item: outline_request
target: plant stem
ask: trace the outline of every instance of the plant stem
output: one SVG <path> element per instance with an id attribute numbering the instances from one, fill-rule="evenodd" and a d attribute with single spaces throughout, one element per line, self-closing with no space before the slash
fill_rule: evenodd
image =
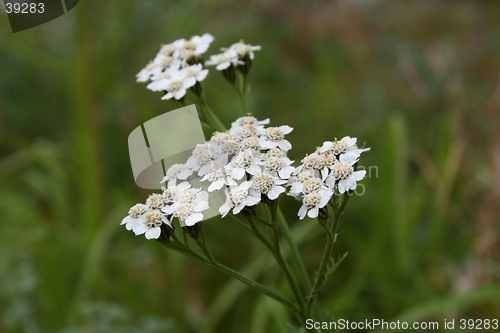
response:
<path id="1" fill-rule="evenodd" d="M 223 132 L 227 130 L 227 129 L 222 122 L 217 116 L 211 109 L 208 105 L 205 99 L 203 91 L 202 93 L 198 99 L 203 112 L 207 119 L 214 129 L 218 130 Z"/>
<path id="2" fill-rule="evenodd" d="M 206 255 L 204 256 L 191 249 L 182 246 L 182 243 L 178 244 L 171 242 L 162 242 L 162 244 L 174 250 L 190 256 L 204 262 L 209 266 L 226 274 L 248 285 L 253 289 L 262 293 L 284 305 L 295 313 L 298 311 L 297 306 L 273 291 L 265 287 L 257 282 L 226 266 L 216 261 L 206 245 L 202 226 L 200 224 L 200 234 L 198 239 L 193 238 Z M 176 242 L 179 241 L 175 238 Z"/>
<path id="3" fill-rule="evenodd" d="M 325 229 L 327 238 L 325 248 L 318 272 L 315 278 L 314 284 L 308 297 L 306 307 L 306 312 L 310 318 L 312 315 L 312 308 L 319 293 L 325 281 L 325 273 L 332 251 L 339 223 L 339 218 L 349 199 L 349 194 L 345 193 L 342 201 L 338 207 L 338 200 L 333 206 L 334 215 L 330 217 L 330 221 L 321 221 L 319 218 L 320 225 Z"/>
<path id="4" fill-rule="evenodd" d="M 232 85 L 236 91 L 239 97 L 242 106 L 243 114 L 246 114 L 247 109 L 246 106 L 246 75 L 240 73 L 238 76 L 238 83 L 237 85 L 235 81 Z"/>
<path id="5" fill-rule="evenodd" d="M 281 229 L 291 251 L 292 256 L 298 268 L 299 274 L 307 290 L 310 291 L 312 287 L 312 284 L 297 246 L 293 239 L 291 231 L 287 222 L 280 208 L 278 206 L 277 215 L 277 220 L 278 224 Z"/>
<path id="6" fill-rule="evenodd" d="M 272 253 L 275 259 L 283 273 L 287 282 L 302 313 L 305 318 L 305 303 L 299 287 L 283 257 L 280 250 L 278 226 L 276 222 L 277 210 L 277 201 L 275 201 L 269 205 L 271 213 L 271 227 L 273 240 L 273 244 L 266 238 L 265 238 L 255 224 L 254 218 L 252 217 L 249 218 L 249 223 L 253 230 L 255 235 Z"/>

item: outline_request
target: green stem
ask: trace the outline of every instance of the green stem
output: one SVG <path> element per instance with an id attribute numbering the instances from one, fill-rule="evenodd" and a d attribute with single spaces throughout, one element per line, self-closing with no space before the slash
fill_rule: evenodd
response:
<path id="1" fill-rule="evenodd" d="M 225 216 L 234 223 L 247 231 L 252 234 L 253 234 L 253 232 L 251 228 L 246 224 L 238 218 L 230 213 L 229 214 Z"/>
<path id="2" fill-rule="evenodd" d="M 189 244 L 189 241 L 187 232 L 183 229 L 183 236 L 184 244 L 187 248 L 191 248 Z"/>
<path id="3" fill-rule="evenodd" d="M 198 245 L 203 251 L 205 253 L 206 257 L 199 255 L 204 259 L 199 259 L 204 262 L 211 267 L 224 273 L 246 284 L 255 290 L 260 292 L 277 301 L 284 305 L 295 313 L 298 311 L 297 307 L 292 303 L 278 294 L 255 281 L 250 279 L 238 272 L 224 265 L 217 262 L 209 250 L 206 244 L 205 240 L 202 226 L 200 224 L 200 230 L 199 239 L 194 239 Z M 193 250 L 187 249 L 187 251 L 194 252 Z"/>
<path id="4" fill-rule="evenodd" d="M 212 126 L 214 128 L 219 131 L 225 132 L 227 129 L 220 119 L 217 116 L 211 109 L 208 105 L 205 99 L 203 91 L 202 93 L 199 97 L 199 102 L 202 109 L 207 119 Z"/>
<path id="5" fill-rule="evenodd" d="M 346 205 L 349 198 L 350 197 L 348 193 L 345 193 L 342 201 L 339 207 L 336 210 L 337 205 L 337 201 L 333 207 L 334 213 L 330 221 L 325 221 L 318 219 L 321 226 L 325 229 L 327 238 L 325 249 L 323 255 L 318 272 L 315 278 L 314 284 L 308 297 L 306 308 L 307 313 L 310 318 L 312 315 L 312 309 L 319 292 L 321 289 L 325 281 L 325 272 L 332 252 L 333 246 L 339 223 L 339 218 L 342 212 Z"/>
<path id="6" fill-rule="evenodd" d="M 277 215 L 277 220 L 278 224 L 281 229 L 291 251 L 292 257 L 298 268 L 299 274 L 302 281 L 304 283 L 307 290 L 310 291 L 312 287 L 312 284 L 304 263 L 297 246 L 293 238 L 291 231 L 287 222 L 280 208 L 278 206 Z"/>
<path id="7" fill-rule="evenodd" d="M 237 93 L 239 97 L 242 106 L 243 114 L 246 114 L 247 111 L 246 106 L 246 75 L 242 74 L 238 74 L 238 83 L 237 85 L 235 81 L 232 85 Z"/>
<path id="8" fill-rule="evenodd" d="M 277 208 L 277 201 L 275 201 L 269 205 L 271 213 L 271 219 L 273 243 L 270 243 L 268 239 L 264 237 L 256 225 L 253 217 L 249 217 L 249 223 L 253 230 L 255 235 L 272 253 L 275 259 L 283 273 L 287 282 L 302 313 L 305 317 L 304 309 L 305 311 L 305 303 L 299 287 L 283 257 L 280 250 L 278 226 L 276 222 Z"/>

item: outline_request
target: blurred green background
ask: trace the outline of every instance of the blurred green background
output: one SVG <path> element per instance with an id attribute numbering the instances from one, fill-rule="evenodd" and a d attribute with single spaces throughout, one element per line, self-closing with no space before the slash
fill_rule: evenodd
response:
<path id="1" fill-rule="evenodd" d="M 295 130 L 288 136 L 294 147 L 288 156 L 297 161 L 324 141 L 351 135 L 373 148 L 362 156 L 362 164 L 371 170 L 363 183 L 365 193 L 349 200 L 334 253 L 350 253 L 321 293 L 320 302 L 336 319 L 361 320 L 375 318 L 389 320 L 500 319 L 500 209 L 500 3 L 496 1 L 221 1 L 109 1 L 83 0 L 71 13 L 39 27 L 12 35 L 6 15 L 0 14 L 0 287 L 0 332 L 291 332 L 293 319 L 279 304 L 260 295 L 193 260 L 168 251 L 159 244 L 134 235 L 118 225 L 132 204 L 146 200 L 148 192 L 135 186 L 128 157 L 127 138 L 132 129 L 149 119 L 177 107 L 135 81 L 135 74 L 154 57 L 161 43 L 208 32 L 216 37 L 206 56 L 241 39 L 263 48 L 257 53 L 250 75 L 249 108 L 258 119 L 270 117 L 273 125 L 289 124 Z M 264 284 L 289 293 L 270 255 L 244 232 L 223 219 L 205 222 L 208 241 L 220 261 L 245 272 Z M 325 238 L 315 220 L 294 221 L 300 203 L 286 197 L 282 203 L 311 274 L 321 258 Z M 228 126 L 240 113 L 237 95 L 219 73 L 212 69 L 204 84 L 208 100 Z"/>

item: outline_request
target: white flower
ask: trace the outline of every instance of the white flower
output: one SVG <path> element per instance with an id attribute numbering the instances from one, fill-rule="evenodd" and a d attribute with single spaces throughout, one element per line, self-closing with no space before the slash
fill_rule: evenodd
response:
<path id="1" fill-rule="evenodd" d="M 228 49 L 222 53 L 210 56 L 210 60 L 205 61 L 205 65 L 215 65 L 217 70 L 221 71 L 226 69 L 230 67 L 231 65 L 235 66 L 240 65 L 244 65 L 244 62 L 238 59 L 238 55 L 236 51 L 231 49 Z"/>
<path id="2" fill-rule="evenodd" d="M 260 154 L 258 164 L 264 166 L 266 170 L 274 174 L 277 174 L 280 178 L 284 179 L 288 179 L 292 173 L 296 169 L 290 164 L 294 163 L 286 156 L 286 152 L 277 147 L 271 149 L 267 152 L 263 154 Z"/>
<path id="3" fill-rule="evenodd" d="M 331 154 L 338 156 L 342 154 L 346 154 L 350 155 L 355 158 L 358 158 L 362 152 L 369 151 L 371 148 L 359 149 L 356 144 L 358 138 L 353 138 L 346 136 L 339 141 L 335 139 L 333 142 L 329 141 L 324 142 L 321 148 L 319 148 L 319 152 L 322 153 L 328 152 Z"/>
<path id="4" fill-rule="evenodd" d="M 313 192 L 303 195 L 302 200 L 302 205 L 298 212 L 298 216 L 301 220 L 305 217 L 306 213 L 311 218 L 318 218 L 319 209 L 325 207 L 328 202 L 333 194 L 333 191 L 321 188 L 317 192 Z"/>
<path id="5" fill-rule="evenodd" d="M 261 50 L 261 46 L 253 46 L 249 44 L 246 44 L 242 41 L 239 42 L 234 44 L 230 46 L 230 49 L 232 49 L 236 51 L 240 58 L 244 58 L 248 55 L 252 61 L 254 59 L 254 55 L 253 51 Z"/>
<path id="6" fill-rule="evenodd" d="M 154 209 L 141 216 L 140 222 L 133 230 L 136 235 L 145 234 L 146 239 L 156 239 L 160 236 L 161 232 L 161 226 L 163 222 L 173 229 L 168 219 L 158 210 Z"/>
<path id="7" fill-rule="evenodd" d="M 228 160 L 230 155 L 234 155 L 240 152 L 240 145 L 235 136 L 227 132 L 216 132 L 212 137 L 209 144 L 212 149 L 217 156 L 217 160 L 222 164 L 226 164 Z"/>
<path id="8" fill-rule="evenodd" d="M 160 183 L 164 183 L 168 182 L 169 186 L 170 184 L 175 185 L 177 179 L 184 180 L 188 178 L 193 172 L 192 170 L 188 168 L 185 164 L 181 164 L 177 163 L 171 166 L 167 171 L 165 176 Z"/>
<path id="9" fill-rule="evenodd" d="M 162 187 L 163 191 L 162 195 L 164 196 L 169 203 L 174 202 L 177 197 L 179 192 L 187 189 L 190 188 L 191 184 L 189 182 L 185 181 L 177 185 L 174 183 L 168 183 L 168 188 Z"/>
<path id="10" fill-rule="evenodd" d="M 223 155 L 217 156 L 211 147 L 211 144 L 209 143 L 199 144 L 193 149 L 192 154 L 186 162 L 186 166 L 192 170 L 198 172 L 198 176 L 203 176 L 210 172 L 213 165 L 213 163 L 217 165 L 225 165 L 227 161 L 227 157 Z"/>
<path id="11" fill-rule="evenodd" d="M 160 54 L 157 54 L 153 61 L 153 63 L 157 64 L 162 70 L 172 68 L 178 68 L 181 66 L 181 62 L 179 59 L 159 53 Z"/>
<path id="12" fill-rule="evenodd" d="M 277 127 L 268 127 L 260 138 L 262 147 L 265 148 L 273 148 L 278 147 L 286 151 L 291 150 L 292 146 L 289 141 L 284 139 L 285 135 L 290 133 L 293 129 L 292 127 L 285 125 Z"/>
<path id="13" fill-rule="evenodd" d="M 332 168 L 332 171 L 327 182 L 330 188 L 333 188 L 333 183 L 337 180 L 337 188 L 340 194 L 356 188 L 356 182 L 362 180 L 366 174 L 365 170 L 354 171 L 353 165 L 358 161 L 354 154 L 341 154 L 340 157 L 340 161 L 334 164 Z"/>
<path id="14" fill-rule="evenodd" d="M 186 77 L 183 72 L 177 71 L 179 72 L 174 73 L 166 83 L 165 87 L 168 93 L 162 97 L 162 100 L 167 100 L 173 97 L 178 100 L 185 96 L 186 90 L 195 85 L 196 79 L 190 77 Z"/>
<path id="15" fill-rule="evenodd" d="M 256 158 L 252 154 L 251 150 L 245 150 L 247 151 L 242 151 L 232 159 L 232 161 L 227 165 L 231 173 L 231 177 L 238 180 L 243 178 L 245 176 L 245 172 L 254 175 L 261 171 L 261 170 L 257 163 Z"/>
<path id="16" fill-rule="evenodd" d="M 293 182 L 288 194 L 292 196 L 296 197 L 301 194 L 307 194 L 318 191 L 322 188 L 327 189 L 323 184 L 323 183 L 320 179 L 313 176 L 309 178 L 310 173 L 304 173 L 305 177 L 300 177 L 298 181 Z"/>
<path id="17" fill-rule="evenodd" d="M 148 199 L 146 201 L 146 205 L 147 205 L 149 209 L 160 209 L 165 206 L 168 205 L 169 201 L 167 197 L 162 194 L 152 193 L 154 194 L 149 195 Z"/>
<path id="18" fill-rule="evenodd" d="M 154 73 L 151 77 L 151 82 L 147 85 L 147 89 L 154 91 L 163 91 L 167 90 L 167 87 L 170 81 L 179 71 L 179 65 L 178 63 L 162 71 Z"/>
<path id="19" fill-rule="evenodd" d="M 208 193 L 200 189 L 186 188 L 187 184 L 182 191 L 178 191 L 173 205 L 166 207 L 161 211 L 168 215 L 172 215 L 171 218 L 178 217 L 181 226 L 192 226 L 198 222 L 203 220 L 203 215 L 201 212 L 209 208 L 208 198 Z"/>
<path id="20" fill-rule="evenodd" d="M 232 208 L 233 210 L 233 214 L 238 214 L 246 206 L 251 206 L 255 205 L 259 203 L 261 199 L 260 193 L 251 188 L 251 182 L 245 181 L 238 186 L 226 191 L 226 202 L 218 209 L 221 214 L 224 218 Z"/>
<path id="21" fill-rule="evenodd" d="M 127 230 L 131 230 L 135 228 L 140 222 L 140 217 L 148 211 L 148 207 L 146 205 L 142 204 L 137 204 L 130 208 L 128 214 L 129 215 L 125 217 L 120 224 L 121 225 L 125 224 L 125 226 Z"/>
<path id="22" fill-rule="evenodd" d="M 220 165 L 213 165 L 211 171 L 211 172 L 205 175 L 200 181 L 208 181 L 212 184 L 208 187 L 208 191 L 211 192 L 221 189 L 225 185 L 236 186 L 237 184 L 227 173 L 225 167 Z"/>
<path id="23" fill-rule="evenodd" d="M 259 138 L 257 136 L 253 136 L 243 139 L 240 144 L 242 150 L 243 149 L 247 149 L 251 150 L 256 151 L 260 150 L 262 147 L 261 147 Z"/>
<path id="24" fill-rule="evenodd" d="M 229 131 L 234 134 L 239 134 L 243 127 L 248 126 L 248 125 L 252 126 L 258 130 L 260 133 L 264 126 L 262 126 L 270 123 L 270 119 L 268 118 L 264 120 L 260 121 L 255 118 L 256 117 L 250 116 L 245 116 L 239 118 L 232 123 Z"/>
<path id="25" fill-rule="evenodd" d="M 162 68 L 156 63 L 152 61 L 150 62 L 149 62 L 147 66 L 140 71 L 136 76 L 137 80 L 137 82 L 144 82 L 148 81 L 151 77 L 153 75 L 158 73 L 162 71 Z"/>
<path id="26" fill-rule="evenodd" d="M 171 44 L 162 45 L 158 54 L 161 54 L 167 56 L 172 56 L 174 53 L 178 48 L 174 43 L 169 43 Z"/>
<path id="27" fill-rule="evenodd" d="M 202 64 L 197 64 L 193 65 L 182 68 L 182 70 L 187 78 L 193 78 L 197 81 L 199 82 L 203 81 L 206 77 L 208 73 L 208 69 L 203 69 L 203 68 Z"/>
<path id="28" fill-rule="evenodd" d="M 263 194 L 267 195 L 269 199 L 273 200 L 277 199 L 280 194 L 285 192 L 285 189 L 282 185 L 286 183 L 286 180 L 282 180 L 269 174 L 265 173 L 258 173 L 253 176 L 251 180 L 252 184 L 252 188 L 258 191 Z"/>
<path id="29" fill-rule="evenodd" d="M 179 51 L 189 51 L 193 56 L 197 56 L 202 54 L 206 52 L 211 43 L 215 39 L 212 35 L 208 33 L 203 34 L 205 35 L 199 36 L 193 36 L 190 40 L 182 39 L 177 40 L 172 44 L 177 48 L 175 55 L 182 57 Z"/>
<path id="30" fill-rule="evenodd" d="M 212 42 L 213 42 L 214 38 L 211 34 L 207 33 L 206 33 L 201 36 L 193 36 L 187 44 L 192 45 L 194 45 L 194 51 L 193 51 L 195 55 L 200 55 L 206 52 Z"/>

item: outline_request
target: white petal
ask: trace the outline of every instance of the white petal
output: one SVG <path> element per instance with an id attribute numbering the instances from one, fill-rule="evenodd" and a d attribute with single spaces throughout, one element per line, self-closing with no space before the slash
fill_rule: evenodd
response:
<path id="1" fill-rule="evenodd" d="M 177 186 L 177 190 L 179 191 L 183 191 L 190 188 L 191 186 L 191 184 L 189 182 L 185 181 L 181 183 Z"/>
<path id="2" fill-rule="evenodd" d="M 225 217 L 229 211 L 232 207 L 229 203 L 224 203 L 219 209 L 219 213 L 223 216 L 221 217 Z"/>
<path id="3" fill-rule="evenodd" d="M 267 194 L 268 198 L 272 200 L 275 200 L 281 193 L 285 192 L 285 188 L 281 186 L 274 186 Z"/>
<path id="4" fill-rule="evenodd" d="M 243 204 L 244 202 L 246 206 L 252 206 L 257 204 L 261 201 L 261 197 L 249 196 L 244 200 Z"/>
<path id="5" fill-rule="evenodd" d="M 339 193 L 343 193 L 347 191 L 348 190 L 347 183 L 345 179 L 341 179 L 338 183 L 337 185 Z"/>
<path id="6" fill-rule="evenodd" d="M 235 215 L 241 212 L 241 211 L 245 206 L 244 202 L 234 207 L 233 211 L 233 215 L 234 213 Z"/>
<path id="7" fill-rule="evenodd" d="M 221 189 L 224 184 L 225 184 L 224 180 L 216 180 L 208 187 L 208 190 L 209 192 L 213 192 L 215 190 Z"/>
<path id="8" fill-rule="evenodd" d="M 311 218 L 317 218 L 318 216 L 319 211 L 318 207 L 314 207 L 308 211 L 307 215 Z"/>
<path id="9" fill-rule="evenodd" d="M 193 209 L 196 212 L 200 212 L 204 210 L 209 209 L 209 203 L 205 201 L 202 201 L 194 206 Z"/>
<path id="10" fill-rule="evenodd" d="M 182 88 L 178 90 L 177 90 L 174 95 L 175 99 L 178 100 L 182 98 L 186 94 L 186 90 Z"/>
<path id="11" fill-rule="evenodd" d="M 260 173 L 261 170 L 259 166 L 255 164 L 251 164 L 249 168 L 246 169 L 248 170 L 246 170 L 249 174 L 254 175 L 258 173 Z"/>
<path id="12" fill-rule="evenodd" d="M 340 162 L 352 165 L 357 162 L 357 158 L 360 157 L 353 154 L 344 153 L 346 154 L 341 154 L 339 158 Z"/>
<path id="13" fill-rule="evenodd" d="M 122 220 L 120 224 L 121 225 L 126 224 L 132 217 L 128 215 L 129 216 L 127 216 L 123 219 Z"/>
<path id="14" fill-rule="evenodd" d="M 195 85 L 196 83 L 196 79 L 193 77 L 188 77 L 183 80 L 183 86 L 186 90 L 187 89 Z"/>
<path id="15" fill-rule="evenodd" d="M 346 143 L 349 146 L 354 146 L 356 144 L 357 140 L 357 138 L 352 138 L 348 136 L 344 137 L 339 141 Z"/>
<path id="16" fill-rule="evenodd" d="M 245 181 L 239 185 L 241 189 L 248 190 L 251 186 L 253 184 L 249 181 Z"/>
<path id="17" fill-rule="evenodd" d="M 307 206 L 303 204 L 299 210 L 298 215 L 300 220 L 302 220 L 305 216 L 307 212 Z"/>
<path id="18" fill-rule="evenodd" d="M 290 133 L 293 129 L 293 128 L 287 125 L 282 125 L 284 126 L 279 126 L 279 128 L 284 135 L 285 133 L 285 135 Z"/>
<path id="19" fill-rule="evenodd" d="M 328 187 L 329 188 L 333 190 L 335 185 L 335 178 L 331 175 L 326 179 L 326 183 Z"/>
<path id="20" fill-rule="evenodd" d="M 133 227 L 133 232 L 137 235 L 139 235 L 144 233 L 149 229 L 142 223 L 141 223 L 134 228 Z"/>
<path id="21" fill-rule="evenodd" d="M 186 217 L 185 223 L 187 226 L 191 226 L 202 220 L 203 220 L 203 214 L 199 213 L 194 213 L 187 218 Z"/>
<path id="22" fill-rule="evenodd" d="M 174 95 L 170 92 L 168 93 L 161 98 L 162 100 L 166 100 L 171 99 Z"/>
<path id="23" fill-rule="evenodd" d="M 231 63 L 228 61 L 221 63 L 216 66 L 216 69 L 220 71 L 227 69 L 229 66 L 230 68 Z"/>
<path id="24" fill-rule="evenodd" d="M 155 228 L 151 228 L 146 232 L 145 237 L 148 239 L 156 239 L 160 236 L 161 232 L 161 231 L 160 227 L 153 227 Z"/>
<path id="25" fill-rule="evenodd" d="M 325 207 L 330 200 L 331 198 L 331 193 L 330 195 L 326 194 L 327 195 L 323 194 L 318 205 L 318 208 L 322 208 Z"/>
<path id="26" fill-rule="evenodd" d="M 263 139 L 262 139 L 260 143 L 262 147 L 262 148 L 266 148 L 270 149 L 274 148 L 278 146 L 278 143 L 271 141 Z"/>
<path id="27" fill-rule="evenodd" d="M 199 82 L 203 81 L 206 77 L 209 71 L 207 70 L 209 69 L 206 69 L 202 70 L 198 73 L 196 78 Z"/>
<path id="28" fill-rule="evenodd" d="M 183 180 L 187 179 L 188 177 L 192 175 L 193 171 L 191 169 L 187 168 L 184 168 L 177 176 L 177 178 Z"/>
<path id="29" fill-rule="evenodd" d="M 281 148 L 283 150 L 287 151 L 291 149 L 292 147 L 291 143 L 287 140 L 280 140 L 278 144 L 279 148 Z"/>
<path id="30" fill-rule="evenodd" d="M 322 153 L 323 153 L 329 150 L 333 147 L 333 142 L 330 141 L 326 141 L 326 143 L 325 141 L 319 151 Z"/>
<path id="31" fill-rule="evenodd" d="M 231 172 L 231 176 L 235 179 L 242 179 L 245 174 L 245 170 L 242 168 L 234 168 Z"/>
<path id="32" fill-rule="evenodd" d="M 167 180 L 168 182 L 168 176 L 166 176 L 161 180 L 160 184 L 165 183 Z"/>
<path id="33" fill-rule="evenodd" d="M 352 173 L 352 175 L 348 178 L 352 178 L 353 180 L 358 181 L 362 180 L 364 178 L 366 174 L 366 170 L 360 170 Z"/>
<path id="34" fill-rule="evenodd" d="M 161 208 L 160 210 L 165 214 L 170 215 L 174 213 L 175 209 L 175 205 L 169 205 L 171 206 L 166 206 Z"/>
<path id="35" fill-rule="evenodd" d="M 279 175 L 281 178 L 288 179 L 292 173 L 295 169 L 294 167 L 290 166 L 285 166 L 279 171 Z"/>

